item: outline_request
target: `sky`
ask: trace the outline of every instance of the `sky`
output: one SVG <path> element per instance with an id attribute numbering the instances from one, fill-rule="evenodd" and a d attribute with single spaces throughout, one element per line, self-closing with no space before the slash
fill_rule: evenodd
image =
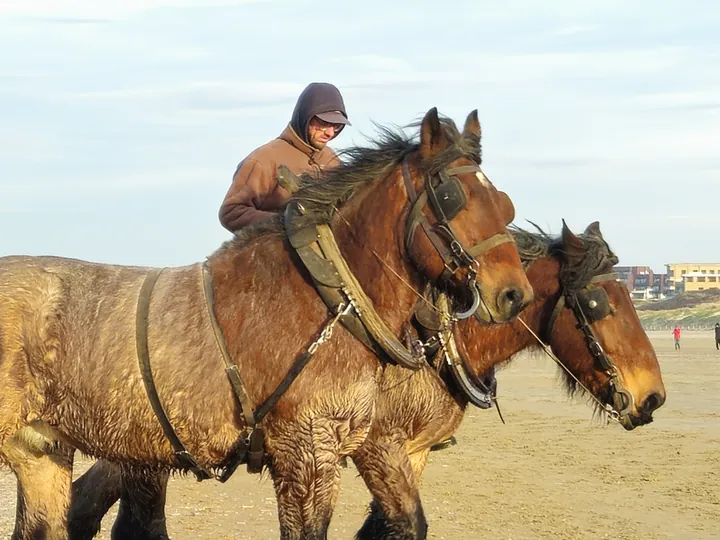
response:
<path id="1" fill-rule="evenodd" d="M 216 215 L 238 162 L 255 148 L 278 135 L 288 122 L 298 93 L 311 81 L 330 81 L 341 89 L 352 124 L 331 145 L 336 149 L 364 143 L 375 134 L 374 123 L 399 127 L 415 121 L 433 106 L 460 124 L 477 107 L 483 131 L 483 170 L 496 186 L 509 194 L 516 206 L 516 225 L 527 226 L 528 219 L 557 234 L 563 218 L 576 233 L 596 219 L 622 265 L 649 265 L 658 272 L 669 262 L 720 262 L 720 19 L 720 4 L 713 1 L 656 1 L 576 0 L 348 1 L 322 4 L 303 0 L 227 1 L 201 0 L 0 0 L 0 231 L 0 254 L 58 255 L 114 264 L 176 266 L 203 260 L 231 235 L 221 227 Z"/>

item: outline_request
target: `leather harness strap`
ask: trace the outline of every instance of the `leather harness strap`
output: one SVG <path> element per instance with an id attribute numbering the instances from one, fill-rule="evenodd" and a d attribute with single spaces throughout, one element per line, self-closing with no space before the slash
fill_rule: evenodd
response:
<path id="1" fill-rule="evenodd" d="M 148 323 L 150 300 L 153 288 L 163 268 L 152 268 L 146 277 L 142 285 L 139 295 L 136 316 L 136 344 L 140 370 L 145 388 L 151 405 L 166 437 L 172 446 L 176 457 L 182 466 L 189 468 L 196 476 L 200 480 L 211 478 L 213 475 L 199 465 L 190 453 L 186 450 L 169 421 L 167 414 L 162 405 L 153 379 L 149 356 L 148 333 Z"/>
<path id="2" fill-rule="evenodd" d="M 214 313 L 214 298 L 212 286 L 212 277 L 205 262 L 202 267 L 203 281 L 203 286 L 206 302 L 206 306 L 218 349 L 225 365 L 225 370 L 241 408 L 247 426 L 251 428 L 255 426 L 254 406 L 245 389 L 240 376 L 237 366 L 232 361 L 225 345 L 225 340 Z"/>

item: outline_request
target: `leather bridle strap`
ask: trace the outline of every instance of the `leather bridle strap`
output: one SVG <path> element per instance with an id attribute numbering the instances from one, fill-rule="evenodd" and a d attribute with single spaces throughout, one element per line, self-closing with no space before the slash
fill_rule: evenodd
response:
<path id="1" fill-rule="evenodd" d="M 444 213 L 441 206 L 437 200 L 435 190 L 432 186 L 430 179 L 426 176 L 425 183 L 426 189 L 419 196 L 412 182 L 407 160 L 403 160 L 402 165 L 402 175 L 407 194 L 412 206 L 406 221 L 405 238 L 405 244 L 409 248 L 414 238 L 416 228 L 419 224 L 442 259 L 445 267 L 441 278 L 447 280 L 453 275 L 458 268 L 463 266 L 470 267 L 477 265 L 477 257 L 504 243 L 515 243 L 514 238 L 508 232 L 498 233 L 467 249 L 462 246 Z M 455 167 L 438 172 L 441 182 L 448 182 L 450 176 L 480 171 L 480 167 L 473 165 Z M 423 210 L 429 200 L 438 221 L 437 225 L 431 226 Z"/>
<path id="2" fill-rule="evenodd" d="M 560 313 L 566 304 L 565 298 L 567 293 L 563 291 L 555 306 L 550 318 L 546 333 L 546 342 L 550 343 L 556 321 Z M 596 283 L 606 281 L 613 281 L 618 278 L 616 273 L 607 273 L 598 275 L 592 278 L 588 283 Z"/>
<path id="3" fill-rule="evenodd" d="M 476 258 L 481 255 L 504 243 L 515 243 L 514 237 L 508 232 L 498 233 L 487 239 L 471 247 L 467 251 L 472 257 Z"/>

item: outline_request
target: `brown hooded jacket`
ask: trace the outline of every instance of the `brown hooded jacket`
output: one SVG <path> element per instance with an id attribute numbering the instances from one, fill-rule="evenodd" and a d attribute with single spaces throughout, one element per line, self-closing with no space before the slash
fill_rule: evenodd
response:
<path id="1" fill-rule="evenodd" d="M 256 149 L 239 164 L 233 177 L 232 183 L 219 210 L 219 219 L 223 227 L 232 232 L 275 213 L 283 208 L 290 196 L 289 192 L 278 184 L 277 177 L 278 166 L 284 165 L 297 175 L 336 166 L 340 163 L 334 151 L 327 145 L 320 151 L 309 144 L 308 125 L 313 116 L 332 111 L 340 111 L 347 118 L 342 98 L 336 87 L 327 83 L 311 83 L 301 94 L 296 104 L 290 123 L 277 138 Z"/>

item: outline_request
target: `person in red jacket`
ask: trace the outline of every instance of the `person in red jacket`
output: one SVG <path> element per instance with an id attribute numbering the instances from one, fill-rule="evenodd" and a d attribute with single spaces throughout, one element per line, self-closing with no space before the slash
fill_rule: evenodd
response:
<path id="1" fill-rule="evenodd" d="M 342 96 L 334 84 L 315 82 L 308 85 L 299 96 L 289 123 L 279 136 L 256 149 L 240 162 L 234 174 L 232 182 L 219 210 L 218 217 L 223 227 L 232 232 L 276 213 L 284 207 L 290 197 L 290 192 L 278 183 L 278 166 L 285 165 L 294 175 L 316 172 L 341 164 L 338 158 L 328 144 L 340 134 L 346 125 L 350 125 Z"/>
<path id="2" fill-rule="evenodd" d="M 674 338 L 674 342 L 675 350 L 679 350 L 680 348 L 680 342 L 681 330 L 679 325 L 676 325 L 672 333 Z"/>

